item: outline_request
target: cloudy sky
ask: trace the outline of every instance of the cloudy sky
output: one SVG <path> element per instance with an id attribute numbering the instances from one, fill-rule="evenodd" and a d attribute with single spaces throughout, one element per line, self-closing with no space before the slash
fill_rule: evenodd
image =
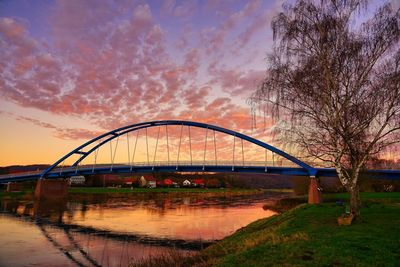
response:
<path id="1" fill-rule="evenodd" d="M 86 140 L 99 134 L 127 124 L 160 119 L 180 119 L 200 121 L 218 125 L 249 134 L 253 134 L 250 108 L 246 101 L 264 75 L 266 67 L 265 56 L 272 46 L 271 19 L 281 10 L 282 0 L 223 0 L 156 0 L 152 1 L 138 0 L 75 0 L 2 0 L 0 4 L 0 148 L 0 166 L 12 164 L 50 163 Z M 264 135 L 258 131 L 258 137 Z"/>
<path id="2" fill-rule="evenodd" d="M 111 1 L 41 1 L 0 1 L 0 121 L 1 125 L 0 138 L 1 155 L 0 165 L 50 162 L 90 137 L 126 124 L 159 119 L 183 119 L 199 121 L 220 125 L 243 132 L 251 130 L 251 114 L 246 100 L 262 78 L 266 69 L 265 56 L 272 43 L 270 24 L 272 18 L 281 9 L 281 1 L 192 0 L 140 1 L 133 0 Z"/>

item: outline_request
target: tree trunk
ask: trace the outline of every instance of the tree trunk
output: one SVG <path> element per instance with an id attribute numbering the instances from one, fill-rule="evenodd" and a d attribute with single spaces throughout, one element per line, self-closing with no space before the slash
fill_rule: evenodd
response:
<path id="1" fill-rule="evenodd" d="M 355 186 L 351 188 L 349 192 L 350 194 L 350 211 L 353 215 L 355 217 L 359 217 L 360 215 L 360 209 L 361 203 L 359 190 L 359 186 L 357 185 L 355 185 Z"/>

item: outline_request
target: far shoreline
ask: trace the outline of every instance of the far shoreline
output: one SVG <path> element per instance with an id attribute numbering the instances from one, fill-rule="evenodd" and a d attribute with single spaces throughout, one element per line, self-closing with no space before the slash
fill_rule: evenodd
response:
<path id="1" fill-rule="evenodd" d="M 268 189 L 260 188 L 256 189 L 238 188 L 135 188 L 99 187 L 69 187 L 68 190 L 67 200 L 90 197 L 91 196 L 96 196 L 106 198 L 135 197 L 136 196 L 161 196 L 165 195 L 172 196 L 191 196 L 214 197 L 225 197 L 242 196 L 259 195 L 269 193 L 272 195 L 281 195 L 278 198 L 286 197 L 293 194 L 293 189 Z M 34 200 L 34 189 L 27 189 L 24 190 L 13 192 L 0 191 L 0 200 Z"/>

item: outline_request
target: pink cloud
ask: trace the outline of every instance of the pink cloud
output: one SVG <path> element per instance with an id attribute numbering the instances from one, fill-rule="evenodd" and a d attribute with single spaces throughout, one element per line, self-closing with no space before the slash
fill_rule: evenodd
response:
<path id="1" fill-rule="evenodd" d="M 181 50 L 187 49 L 189 47 L 190 41 L 190 40 L 194 38 L 193 34 L 194 35 L 192 27 L 190 25 L 186 25 L 182 30 L 181 35 L 179 39 L 176 43 L 177 48 Z"/>
<path id="2" fill-rule="evenodd" d="M 184 71 L 189 74 L 193 75 L 197 74 L 200 64 L 199 65 L 200 59 L 200 54 L 199 49 L 193 49 L 186 53 L 185 56 L 185 61 L 183 65 L 183 71 Z"/>
<path id="3" fill-rule="evenodd" d="M 275 14 L 270 10 L 266 10 L 268 11 L 264 12 L 253 19 L 250 24 L 243 32 L 239 34 L 238 39 L 239 42 L 237 46 L 237 50 L 239 50 L 246 46 L 254 35 L 258 32 L 264 29 L 267 33 L 267 29 L 270 25 L 272 19 Z"/>
<path id="4" fill-rule="evenodd" d="M 23 25 L 22 22 L 18 22 L 14 19 L 12 18 L 2 17 L 4 18 L 0 18 L 0 32 L 8 39 L 13 41 L 14 42 L 19 42 L 26 34 L 26 25 Z"/>
<path id="5" fill-rule="evenodd" d="M 85 129 L 67 128 L 58 127 L 50 123 L 43 122 L 39 120 L 33 118 L 22 116 L 17 117 L 18 122 L 19 121 L 28 122 L 41 127 L 49 129 L 52 129 L 53 131 L 54 136 L 61 139 L 71 140 L 82 139 L 90 139 L 103 133 L 104 132 L 94 131 L 90 131 Z"/>
<path id="6" fill-rule="evenodd" d="M 207 0 L 205 7 L 206 12 L 213 12 L 218 16 L 222 17 L 226 17 L 230 14 L 234 12 L 234 6 L 235 6 L 241 1 L 235 0 L 227 0 L 223 1 L 217 0 Z"/>
<path id="7" fill-rule="evenodd" d="M 247 2 L 243 9 L 230 15 L 227 20 L 226 20 L 217 28 L 211 28 L 205 29 L 202 33 L 202 45 L 207 46 L 207 53 L 218 51 L 224 44 L 226 38 L 229 33 L 244 19 L 252 15 L 259 8 L 261 4 L 261 0 L 254 0 Z"/>
<path id="8" fill-rule="evenodd" d="M 171 42 L 171 29 L 159 23 L 159 13 L 152 10 L 150 4 L 125 1 L 113 3 L 106 1 L 56 1 L 49 22 L 51 26 L 51 39 L 38 41 L 29 31 L 26 24 L 18 20 L 7 18 L 0 19 L 0 35 L 3 39 L 0 45 L 4 53 L 0 55 L 1 81 L 0 93 L 4 99 L 25 107 L 32 107 L 52 113 L 87 119 L 96 127 L 110 129 L 130 123 L 155 119 L 175 119 L 184 118 L 228 126 L 235 126 L 232 120 L 238 121 L 240 125 L 245 125 L 245 113 L 249 111 L 234 103 L 236 98 L 242 98 L 255 88 L 255 83 L 265 73 L 254 71 L 244 71 L 228 69 L 223 62 L 223 58 L 214 55 L 228 53 L 224 43 L 229 35 L 233 33 L 238 34 L 237 28 L 246 20 L 258 12 L 261 1 L 250 1 L 238 11 L 216 3 L 221 12 L 226 8 L 227 19 L 213 27 L 206 24 L 199 29 L 189 22 L 181 33 L 182 48 L 175 51 L 176 39 Z M 181 17 L 184 11 L 198 12 L 200 8 L 193 2 L 187 1 L 177 4 L 173 1 L 166 1 L 164 9 Z M 260 29 L 255 21 L 241 34 L 244 44 Z M 210 94 L 216 84 L 231 95 L 231 99 L 216 97 Z M 59 138 L 69 138 L 65 130 L 55 126 L 54 130 Z M 71 135 L 84 136 L 84 131 L 71 129 Z M 209 73 L 203 73 L 204 64 L 209 64 Z M 47 128 L 51 126 L 36 122 L 39 126 Z M 199 42 L 202 31 L 204 39 Z"/>
<path id="9" fill-rule="evenodd" d="M 161 11 L 164 16 L 173 16 L 182 18 L 187 19 L 191 17 L 195 14 L 198 9 L 197 2 L 196 0 L 185 0 L 178 4 L 175 0 L 168 0 L 164 1 L 161 7 Z"/>
<path id="10" fill-rule="evenodd" d="M 252 91 L 254 91 L 265 76 L 265 72 L 263 71 L 250 70 L 248 71 L 228 70 L 221 68 L 214 67 L 212 70 L 213 76 L 212 82 L 221 85 L 223 90 L 233 96 L 245 96 L 249 97 Z"/>
<path id="11" fill-rule="evenodd" d="M 199 88 L 198 89 L 193 86 L 183 92 L 183 97 L 186 104 L 189 108 L 194 109 L 198 109 L 202 107 L 207 103 L 206 100 L 211 90 L 211 88 L 206 86 Z"/>

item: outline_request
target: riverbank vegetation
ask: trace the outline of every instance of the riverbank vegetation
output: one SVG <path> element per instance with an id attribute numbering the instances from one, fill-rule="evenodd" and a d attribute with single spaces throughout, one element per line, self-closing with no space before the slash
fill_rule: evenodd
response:
<path id="1" fill-rule="evenodd" d="M 68 187 L 68 196 L 73 198 L 80 197 L 98 196 L 110 198 L 117 197 L 126 197 L 149 194 L 164 195 L 168 194 L 175 195 L 200 195 L 206 197 L 254 195 L 267 193 L 276 194 L 291 194 L 293 190 L 287 189 L 255 189 L 233 188 L 129 188 L 107 187 Z M 0 199 L 11 199 L 32 200 L 34 197 L 34 189 L 30 188 L 15 192 L 0 191 Z"/>
<path id="2" fill-rule="evenodd" d="M 298 197 L 281 200 L 277 204 L 283 206 L 296 206 L 279 215 L 257 221 L 239 230 L 232 235 L 203 250 L 197 255 L 184 258 L 173 255 L 164 255 L 160 258 L 150 260 L 158 266 L 226 266 L 397 266 L 400 261 L 400 198 L 400 193 L 362 193 L 363 205 L 361 209 L 361 216 L 349 226 L 339 226 L 336 219 L 349 208 L 345 204 L 349 199 L 349 194 L 324 194 L 325 203 L 317 205 L 297 204 L 305 201 L 305 197 Z M 145 262 L 131 266 L 152 266 Z"/>

